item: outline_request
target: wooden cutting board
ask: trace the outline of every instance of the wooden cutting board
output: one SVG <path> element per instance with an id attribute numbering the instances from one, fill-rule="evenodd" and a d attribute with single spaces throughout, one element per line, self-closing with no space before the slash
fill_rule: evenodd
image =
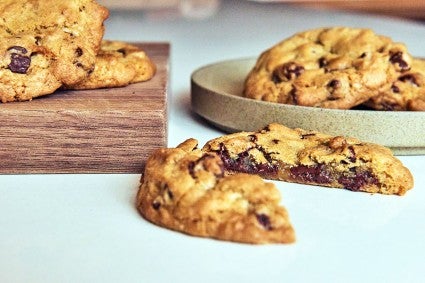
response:
<path id="1" fill-rule="evenodd" d="M 149 81 L 130 85 L 125 87 L 93 90 L 61 91 L 26 102 L 0 103 L 0 174 L 50 173 L 141 173 L 148 156 L 156 149 L 167 145 L 167 90 L 169 79 L 169 53 L 170 47 L 168 43 L 137 43 L 157 65 L 157 74 Z"/>

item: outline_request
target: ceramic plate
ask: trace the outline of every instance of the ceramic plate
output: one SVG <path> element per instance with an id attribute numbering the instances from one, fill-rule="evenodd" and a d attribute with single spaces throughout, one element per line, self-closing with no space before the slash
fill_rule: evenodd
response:
<path id="1" fill-rule="evenodd" d="M 298 106 L 259 101 L 242 97 L 243 84 L 246 76 L 255 63 L 256 58 L 249 58 L 225 61 L 205 66 L 193 72 L 191 79 L 191 102 L 193 111 L 198 114 L 217 127 L 227 132 L 244 131 L 250 131 L 257 130 L 272 122 L 277 122 L 292 128 L 298 127 L 311 130 L 315 130 L 334 135 L 340 135 L 356 137 L 362 140 L 381 144 L 391 148 L 397 154 L 402 155 L 425 154 L 425 112 L 392 111 L 352 110 L 340 110 Z"/>

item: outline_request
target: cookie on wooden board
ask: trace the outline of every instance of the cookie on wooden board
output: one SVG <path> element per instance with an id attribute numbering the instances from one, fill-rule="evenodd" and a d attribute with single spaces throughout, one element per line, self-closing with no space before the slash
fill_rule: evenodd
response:
<path id="1" fill-rule="evenodd" d="M 156 71 L 156 66 L 144 51 L 138 47 L 129 43 L 118 41 L 102 40 L 101 48 L 96 58 L 94 69 L 88 76 L 86 79 L 74 85 L 70 85 L 63 87 L 69 89 L 93 89 L 111 87 L 121 87 L 133 83 L 146 81 L 152 78 Z"/>

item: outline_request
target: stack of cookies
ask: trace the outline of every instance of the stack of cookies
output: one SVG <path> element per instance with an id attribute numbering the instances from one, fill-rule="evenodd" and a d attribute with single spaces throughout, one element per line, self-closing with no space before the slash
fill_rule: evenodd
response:
<path id="1" fill-rule="evenodd" d="M 245 81 L 244 96 L 254 99 L 287 104 L 316 107 L 343 109 L 348 109 L 359 107 L 380 110 L 406 110 L 425 111 L 425 61 L 413 58 L 404 44 L 395 42 L 387 37 L 375 34 L 372 30 L 368 29 L 341 27 L 333 27 L 310 30 L 296 34 L 284 40 L 262 53 Z"/>
<path id="2" fill-rule="evenodd" d="M 41 1 L 29 0 L 5 0 L 0 2 L 0 98 L 2 102 L 21 101 L 30 100 L 39 96 L 50 94 L 61 88 L 68 89 L 87 89 L 124 86 L 131 83 L 149 80 L 155 74 L 155 66 L 144 52 L 135 46 L 121 42 L 103 41 L 104 23 L 109 14 L 108 10 L 98 4 L 93 0 L 77 0 L 63 1 L 45 0 Z"/>

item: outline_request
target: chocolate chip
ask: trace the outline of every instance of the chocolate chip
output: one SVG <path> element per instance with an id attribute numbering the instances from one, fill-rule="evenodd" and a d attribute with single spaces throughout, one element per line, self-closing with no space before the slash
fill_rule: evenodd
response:
<path id="1" fill-rule="evenodd" d="M 79 47 L 78 47 L 75 52 L 77 56 L 77 57 L 81 57 L 83 54 L 83 50 Z"/>
<path id="2" fill-rule="evenodd" d="M 276 67 L 272 74 L 272 79 L 275 83 L 279 83 L 283 81 L 287 81 L 295 78 L 301 75 L 305 70 L 304 66 L 299 65 L 294 62 L 290 62 L 277 66 L 279 67 Z"/>
<path id="3" fill-rule="evenodd" d="M 39 36 L 35 36 L 35 41 L 36 45 L 40 45 L 40 42 L 42 38 Z"/>
<path id="4" fill-rule="evenodd" d="M 328 87 L 335 88 L 333 89 L 341 87 L 341 82 L 339 80 L 335 79 L 332 80 L 328 83 Z"/>
<path id="5" fill-rule="evenodd" d="M 393 84 L 391 87 L 391 90 L 395 93 L 400 93 L 400 88 L 397 86 Z"/>
<path id="6" fill-rule="evenodd" d="M 82 63 L 80 62 L 76 62 L 75 65 L 80 68 L 83 68 L 84 67 Z"/>
<path id="7" fill-rule="evenodd" d="M 311 136 L 315 136 L 315 133 L 306 133 L 308 134 L 303 134 L 301 135 L 301 139 L 304 139 Z"/>
<path id="8" fill-rule="evenodd" d="M 122 54 L 122 55 L 126 55 L 126 50 L 123 48 L 121 48 L 116 51 Z"/>
<path id="9" fill-rule="evenodd" d="M 272 230 L 272 227 L 269 216 L 263 213 L 259 213 L 261 214 L 256 214 L 257 221 L 263 226 L 265 230 Z"/>
<path id="10" fill-rule="evenodd" d="M 407 62 L 403 60 L 403 53 L 400 51 L 390 54 L 390 62 L 394 64 L 398 64 L 400 68 L 402 71 L 406 71 L 410 69 L 410 67 Z"/>
<path id="11" fill-rule="evenodd" d="M 349 146 L 348 149 L 350 153 L 350 156 L 348 157 L 349 159 L 352 163 L 356 162 L 356 154 L 353 146 Z"/>
<path id="12" fill-rule="evenodd" d="M 272 80 L 275 84 L 283 82 L 282 81 L 282 80 L 278 74 L 278 72 L 276 72 L 276 69 L 272 74 Z"/>
<path id="13" fill-rule="evenodd" d="M 256 135 L 250 135 L 248 136 L 250 141 L 255 143 L 256 141 L 257 143 L 258 139 Z"/>
<path id="14" fill-rule="evenodd" d="M 321 68 L 323 68 L 328 64 L 327 60 L 323 57 L 321 57 L 318 61 L 320 69 Z"/>
<path id="15" fill-rule="evenodd" d="M 407 75 L 403 75 L 397 79 L 403 82 L 409 82 L 416 86 L 419 86 L 419 84 L 416 79 L 416 77 L 412 74 L 405 74 Z"/>
<path id="16" fill-rule="evenodd" d="M 257 147 L 256 147 L 263 155 L 268 162 L 272 163 L 273 161 L 273 159 L 270 153 L 266 151 L 263 147 L 257 145 Z"/>
<path id="17" fill-rule="evenodd" d="M 295 105 L 298 105 L 297 93 L 297 89 L 294 87 L 289 93 L 290 98 L 292 99 L 292 103 Z"/>
<path id="18" fill-rule="evenodd" d="M 340 91 L 337 90 L 340 89 L 342 85 L 341 81 L 337 80 L 338 79 L 334 79 L 330 81 L 329 82 L 327 85 L 327 89 L 329 93 L 328 99 L 332 101 L 335 100 L 341 99 L 342 95 Z"/>
<path id="19" fill-rule="evenodd" d="M 261 130 L 265 132 L 270 132 L 271 131 L 269 125 L 266 126 Z"/>
<path id="20" fill-rule="evenodd" d="M 31 58 L 25 54 L 29 53 L 27 49 L 21 46 L 12 46 L 6 50 L 11 52 L 10 53 L 10 62 L 8 66 L 9 69 L 14 73 L 18 73 L 23 74 L 27 73 L 28 70 L 31 64 Z"/>
<path id="21" fill-rule="evenodd" d="M 167 184 L 166 184 L 164 189 L 166 192 L 170 200 L 172 200 L 174 198 L 174 194 L 173 193 Z"/>
<path id="22" fill-rule="evenodd" d="M 153 201 L 152 206 L 155 210 L 158 210 L 160 208 L 161 204 L 161 203 L 157 201 Z"/>
<path id="23" fill-rule="evenodd" d="M 274 139 L 271 141 L 275 144 L 277 144 L 281 141 L 277 139 Z"/>
<path id="24" fill-rule="evenodd" d="M 11 56 L 11 61 L 8 67 L 13 73 L 26 74 L 31 64 L 31 60 L 30 57 L 15 53 L 12 53 Z"/>
<path id="25" fill-rule="evenodd" d="M 209 162 L 210 159 L 218 158 L 214 155 L 209 154 L 205 154 L 195 161 L 190 162 L 188 165 L 188 170 L 193 179 L 197 179 L 198 177 L 196 173 L 196 172 L 200 170 L 204 170 L 208 171 L 212 173 L 217 177 L 222 177 L 224 174 L 224 170 L 223 165 L 220 161 L 218 162 Z"/>
<path id="26" fill-rule="evenodd" d="M 364 58 L 368 55 L 366 54 L 368 53 L 364 52 L 358 57 L 360 58 Z"/>

